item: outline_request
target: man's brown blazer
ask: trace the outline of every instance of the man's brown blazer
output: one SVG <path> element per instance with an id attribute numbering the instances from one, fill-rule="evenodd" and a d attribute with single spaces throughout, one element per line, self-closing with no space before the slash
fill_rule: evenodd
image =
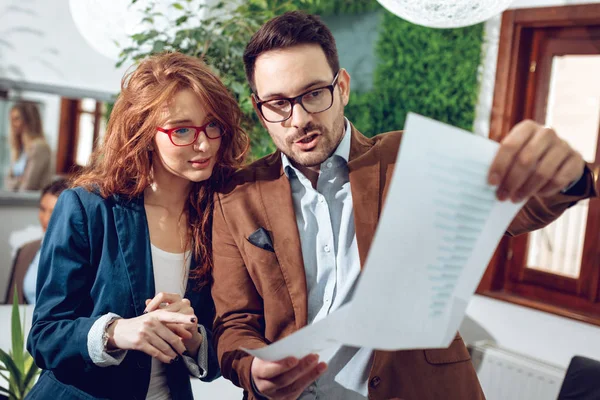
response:
<path id="1" fill-rule="evenodd" d="M 223 376 L 244 389 L 251 400 L 257 396 L 252 387 L 250 373 L 252 357 L 238 348 L 258 348 L 287 336 L 307 324 L 307 291 L 301 248 L 289 182 L 283 171 L 280 154 L 277 152 L 254 163 L 236 174 L 228 186 L 216 196 L 213 223 L 214 283 L 212 291 L 216 307 L 215 340 Z M 373 363 L 369 378 L 369 399 L 400 398 L 414 400 L 471 400 L 484 398 L 468 352 L 461 338 L 459 334 L 447 349 L 399 351 L 375 351 Z M 356 232 L 360 260 L 363 265 L 373 238 L 393 172 L 402 132 L 392 132 L 367 139 L 353 127 L 348 167 L 353 201 Z M 535 198 L 528 202 L 509 227 L 508 234 L 516 234 L 540 228 L 557 218 L 563 211 L 580 198 L 596 195 L 591 172 L 586 168 L 587 186 L 583 195 L 577 197 L 562 195 L 543 200 Z M 270 234 L 274 251 L 257 247 L 246 239 L 261 226 Z"/>

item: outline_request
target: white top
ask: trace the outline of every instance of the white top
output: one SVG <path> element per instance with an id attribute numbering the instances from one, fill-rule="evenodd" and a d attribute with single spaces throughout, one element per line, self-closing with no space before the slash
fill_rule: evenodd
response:
<path id="1" fill-rule="evenodd" d="M 151 245 L 151 252 L 156 293 L 161 291 L 175 293 L 184 294 L 191 264 L 191 252 L 176 254 L 168 253 Z M 121 317 L 114 313 L 108 312 L 97 319 L 88 333 L 87 344 L 89 355 L 94 364 L 100 367 L 119 366 L 126 356 L 128 351 L 122 349 L 107 351 L 106 346 L 106 331 L 110 322 Z M 191 376 L 201 379 L 208 375 L 208 361 L 209 345 L 208 340 L 202 340 L 196 360 L 183 354 L 183 360 Z M 147 399 L 170 399 L 170 394 L 164 378 L 164 365 L 153 359 L 152 364 L 150 388 Z M 207 338 L 207 333 L 204 325 L 198 325 L 199 332 L 203 338 Z"/>
<path id="2" fill-rule="evenodd" d="M 170 253 L 151 245 L 151 252 L 153 267 L 155 287 L 155 294 L 160 292 L 180 294 L 183 298 L 185 291 L 191 260 L 191 254 L 189 251 L 185 253 Z M 151 400 L 170 400 L 171 398 L 169 389 L 167 383 L 167 378 L 165 372 L 165 364 L 155 358 L 152 358 L 150 383 L 146 399 Z"/>

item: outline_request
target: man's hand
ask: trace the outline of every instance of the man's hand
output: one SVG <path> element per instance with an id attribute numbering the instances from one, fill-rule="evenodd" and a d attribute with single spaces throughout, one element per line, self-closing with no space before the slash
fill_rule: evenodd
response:
<path id="1" fill-rule="evenodd" d="M 275 362 L 268 362 L 254 357 L 251 367 L 251 375 L 256 389 L 264 396 L 270 399 L 285 400 L 290 399 L 297 399 L 306 388 L 323 374 L 328 367 L 324 362 L 318 363 L 318 356 L 314 353 L 299 360 L 292 357 Z"/>
<path id="2" fill-rule="evenodd" d="M 555 195 L 581 177 L 584 171 L 585 163 L 581 155 L 560 138 L 553 129 L 540 125 L 533 121 L 527 120 L 516 125 L 503 140 L 490 169 L 488 180 L 489 184 L 498 186 L 497 193 L 498 200 L 512 199 L 515 203 L 531 196 L 540 196 L 544 197 Z"/>

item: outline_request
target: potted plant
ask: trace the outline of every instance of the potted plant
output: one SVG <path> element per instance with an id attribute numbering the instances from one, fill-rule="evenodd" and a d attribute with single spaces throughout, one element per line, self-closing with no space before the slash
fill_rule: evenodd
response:
<path id="1" fill-rule="evenodd" d="M 7 396 L 9 400 L 23 400 L 33 385 L 35 380 L 40 371 L 33 359 L 24 346 L 25 312 L 23 316 L 23 323 L 21 324 L 20 314 L 18 304 L 18 296 L 16 286 L 15 289 L 13 299 L 11 318 L 12 349 L 8 354 L 0 348 L 0 376 L 8 382 L 8 390 L 0 386 L 0 394 Z"/>

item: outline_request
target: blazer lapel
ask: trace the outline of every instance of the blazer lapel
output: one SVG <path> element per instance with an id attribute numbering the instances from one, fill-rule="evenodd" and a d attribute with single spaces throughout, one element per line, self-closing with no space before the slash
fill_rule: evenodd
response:
<path id="1" fill-rule="evenodd" d="M 150 244 L 148 226 L 143 201 L 143 195 L 136 199 L 129 201 L 117 198 L 114 213 L 114 217 L 118 240 L 128 276 L 136 315 L 141 315 L 145 308 L 145 300 L 155 296 L 155 288 Z"/>
<path id="2" fill-rule="evenodd" d="M 380 180 L 381 174 L 381 166 L 380 149 L 374 145 L 372 140 L 365 137 L 352 126 L 352 135 L 350 155 L 348 165 L 353 204 L 356 234 L 361 267 L 363 267 L 373 238 L 376 230 L 381 208 L 381 184 Z"/>
<path id="3" fill-rule="evenodd" d="M 266 228 L 272 232 L 273 246 L 289 292 L 294 310 L 297 328 L 301 328 L 307 324 L 307 287 L 301 247 L 289 181 L 283 172 L 280 153 L 276 152 L 270 161 L 271 165 L 266 171 L 266 176 L 257 176 L 257 180 L 269 226 Z"/>

